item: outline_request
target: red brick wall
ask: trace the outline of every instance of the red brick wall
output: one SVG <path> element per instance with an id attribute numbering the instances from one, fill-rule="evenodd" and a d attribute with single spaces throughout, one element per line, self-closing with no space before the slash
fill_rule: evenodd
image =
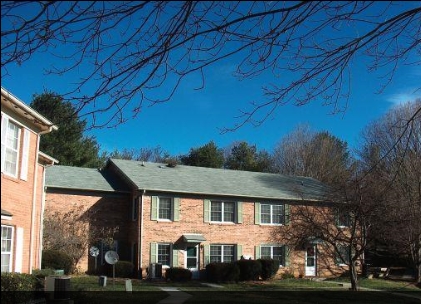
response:
<path id="1" fill-rule="evenodd" d="M 62 191 L 58 192 L 47 189 L 45 209 L 46 213 L 56 211 L 63 213 L 82 206 L 85 212 L 93 212 L 94 216 L 92 217 L 93 223 L 91 229 L 97 224 L 106 227 L 119 227 L 119 232 L 115 235 L 115 239 L 123 246 L 127 243 L 129 227 L 131 220 L 129 220 L 131 203 L 130 198 L 126 195 L 109 194 L 102 192 L 88 192 Z M 92 268 L 95 259 L 89 256 L 89 245 L 85 250 L 85 255 L 80 261 L 77 266 L 81 272 L 93 269 L 88 269 L 88 264 Z"/>
<path id="2" fill-rule="evenodd" d="M 1 201 L 2 209 L 12 213 L 12 220 L 2 220 L 2 225 L 9 225 L 15 227 L 14 232 L 16 238 L 16 227 L 22 227 L 24 232 L 23 240 L 22 272 L 29 273 L 34 269 L 39 268 L 39 238 L 40 218 L 42 194 L 43 190 L 42 177 L 44 168 L 36 163 L 37 147 L 37 134 L 30 132 L 29 162 L 28 167 L 28 175 L 27 182 L 19 178 L 21 159 L 18 166 L 18 177 L 14 178 L 2 173 L 1 176 Z M 37 168 L 38 172 L 35 194 L 36 198 L 34 223 L 32 220 L 32 211 L 34 192 L 34 188 L 35 168 Z M 30 267 L 31 229 L 34 229 L 33 237 L 32 264 L 32 270 Z M 15 254 L 13 260 L 13 265 L 12 270 L 15 271 Z M 14 247 L 13 252 L 16 253 L 16 240 L 14 240 Z M 20 147 L 23 148 L 23 135 L 21 139 Z M 19 153 L 20 157 L 22 157 L 22 152 Z"/>

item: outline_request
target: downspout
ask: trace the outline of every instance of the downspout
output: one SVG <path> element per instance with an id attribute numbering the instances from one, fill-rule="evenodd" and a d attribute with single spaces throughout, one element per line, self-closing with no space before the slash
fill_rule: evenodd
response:
<path id="1" fill-rule="evenodd" d="M 38 167 L 38 163 L 39 155 L 38 155 L 40 139 L 40 135 L 37 135 L 36 152 L 36 154 L 34 166 L 34 174 L 33 189 L 32 208 L 31 221 L 30 242 L 30 248 L 29 253 L 30 257 L 29 264 L 29 274 L 32 274 L 33 262 L 34 241 L 35 227 L 36 203 L 37 199 L 36 194 L 37 196 L 37 189 Z"/>
<path id="2" fill-rule="evenodd" d="M 39 269 L 41 269 L 42 260 L 43 242 L 43 227 L 45 204 L 46 191 L 46 187 L 44 186 L 42 194 L 41 206 L 40 223 L 40 233 L 39 238 L 40 242 L 39 257 Z M 46 173 L 46 168 L 52 166 L 52 164 L 50 165 L 44 165 L 43 176 L 43 180 L 42 184 L 45 185 Z"/>
<path id="3" fill-rule="evenodd" d="M 51 131 L 56 129 L 57 127 L 53 125 L 54 126 L 50 126 L 47 130 L 39 132 L 37 136 L 36 149 L 36 154 L 34 168 L 34 177 L 33 188 L 32 209 L 31 220 L 30 243 L 30 249 L 29 253 L 30 257 L 29 264 L 29 274 L 32 274 L 33 262 L 34 256 L 33 258 L 34 245 L 35 223 L 37 195 L 37 186 L 38 170 L 38 166 L 39 154 L 38 156 L 40 142 L 40 138 L 42 134 L 50 133 Z M 43 224 L 41 221 L 40 225 L 42 226 Z M 41 244 L 41 239 L 39 241 Z"/>
<path id="4" fill-rule="evenodd" d="M 143 216 L 144 198 L 144 196 L 146 192 L 145 188 L 142 192 L 141 197 L 141 204 L 139 220 L 140 228 L 139 240 L 138 245 L 139 249 L 138 251 L 139 259 L 139 263 L 141 275 L 142 278 L 143 273 L 142 268 L 143 262 L 142 253 L 143 245 L 142 247 L 143 229 L 144 224 Z"/>

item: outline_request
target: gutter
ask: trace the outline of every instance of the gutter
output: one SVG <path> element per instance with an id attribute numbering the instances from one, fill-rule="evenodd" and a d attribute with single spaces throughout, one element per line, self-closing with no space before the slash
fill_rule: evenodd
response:
<path id="1" fill-rule="evenodd" d="M 143 244 L 142 240 L 143 236 L 143 232 L 144 226 L 143 228 L 144 219 L 143 221 L 144 196 L 146 192 L 146 190 L 144 189 L 142 190 L 141 199 L 141 204 L 139 220 L 140 231 L 139 238 L 138 246 L 139 250 L 138 251 L 139 259 L 139 263 L 141 274 L 141 278 L 142 276 L 142 272 L 143 260 L 142 256 Z"/>

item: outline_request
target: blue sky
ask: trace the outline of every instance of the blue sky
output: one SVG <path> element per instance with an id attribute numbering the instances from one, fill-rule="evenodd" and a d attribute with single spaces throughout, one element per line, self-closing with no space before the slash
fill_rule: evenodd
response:
<path id="1" fill-rule="evenodd" d="M 273 80 L 271 75 L 266 73 L 257 78 L 240 81 L 233 76 L 234 63 L 230 61 L 221 62 L 207 68 L 205 87 L 199 91 L 194 89 L 200 81 L 192 77 L 183 83 L 171 101 L 144 108 L 137 117 L 115 128 L 106 128 L 89 131 L 85 135 L 94 135 L 103 150 L 110 151 L 117 149 L 137 149 L 143 147 L 152 148 L 158 146 L 172 155 L 187 154 L 190 148 L 196 148 L 205 144 L 212 140 L 222 149 L 235 141 L 244 141 L 257 146 L 258 150 L 264 149 L 270 152 L 285 135 L 291 132 L 300 124 L 307 124 L 315 131 L 327 131 L 348 143 L 351 148 L 357 147 L 360 133 L 369 123 L 379 118 L 395 104 L 421 98 L 421 92 L 416 92 L 421 74 L 420 66 L 398 66 L 393 80 L 381 94 L 376 93 L 384 82 L 380 78 L 381 73 L 367 72 L 362 63 L 357 60 L 350 66 L 352 74 L 351 93 L 348 103 L 348 107 L 344 113 L 331 114 L 332 108 L 315 102 L 299 107 L 292 105 L 282 106 L 259 127 L 247 125 L 233 132 L 221 134 L 221 129 L 232 126 L 240 121 L 237 117 L 241 110 L 248 109 L 250 101 L 262 99 L 261 87 Z M 43 67 L 51 62 L 51 56 L 44 54 L 38 54 L 20 66 L 8 66 L 9 75 L 2 78 L 2 86 L 27 104 L 31 102 L 33 94 L 39 94 L 46 90 L 60 94 L 65 92 L 68 84 L 76 81 L 77 74 L 69 73 L 60 77 L 44 74 Z"/>

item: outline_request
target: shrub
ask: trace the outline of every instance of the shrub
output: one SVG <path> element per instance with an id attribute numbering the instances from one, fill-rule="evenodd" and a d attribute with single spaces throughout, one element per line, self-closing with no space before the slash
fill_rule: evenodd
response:
<path id="1" fill-rule="evenodd" d="M 55 250 L 45 250 L 43 251 L 42 260 L 42 268 L 49 268 L 56 269 L 56 270 L 60 269 L 64 270 L 64 274 L 69 274 L 71 271 L 73 267 L 73 263 L 72 259 L 69 255 L 64 252 Z"/>
<path id="2" fill-rule="evenodd" d="M 234 263 L 211 263 L 206 266 L 206 271 L 207 279 L 212 282 L 239 282 L 240 270 L 238 265 Z"/>
<path id="3" fill-rule="evenodd" d="M 260 275 L 262 271 L 262 265 L 259 261 L 253 260 L 239 260 L 234 263 L 239 267 L 240 271 L 239 280 L 242 281 L 258 280 Z"/>
<path id="4" fill-rule="evenodd" d="M 45 277 L 52 275 L 56 274 L 55 273 L 54 269 L 48 268 L 46 269 L 34 269 L 32 273 L 36 278 L 41 279 L 45 279 Z"/>
<path id="5" fill-rule="evenodd" d="M 1 273 L 1 303 L 25 303 L 34 298 L 37 285 L 37 280 L 35 276 L 27 274 L 19 273 Z"/>
<path id="6" fill-rule="evenodd" d="M 284 272 L 283 274 L 282 272 L 281 278 L 284 279 L 291 279 L 295 278 L 293 273 L 288 272 Z"/>
<path id="7" fill-rule="evenodd" d="M 184 281 L 188 281 L 192 279 L 192 272 L 188 269 L 183 268 L 179 267 L 172 267 L 168 269 L 167 268 L 165 275 L 166 280 L 174 281 L 177 282 Z"/>
<path id="8" fill-rule="evenodd" d="M 261 276 L 262 280 L 267 280 L 273 278 L 276 274 L 278 270 L 280 265 L 279 260 L 269 259 L 260 259 L 257 261 L 259 261 L 262 267 L 261 272 Z"/>
<path id="9" fill-rule="evenodd" d="M 134 265 L 132 262 L 128 261 L 118 261 L 115 265 L 115 275 L 116 277 L 125 278 L 133 277 Z"/>

